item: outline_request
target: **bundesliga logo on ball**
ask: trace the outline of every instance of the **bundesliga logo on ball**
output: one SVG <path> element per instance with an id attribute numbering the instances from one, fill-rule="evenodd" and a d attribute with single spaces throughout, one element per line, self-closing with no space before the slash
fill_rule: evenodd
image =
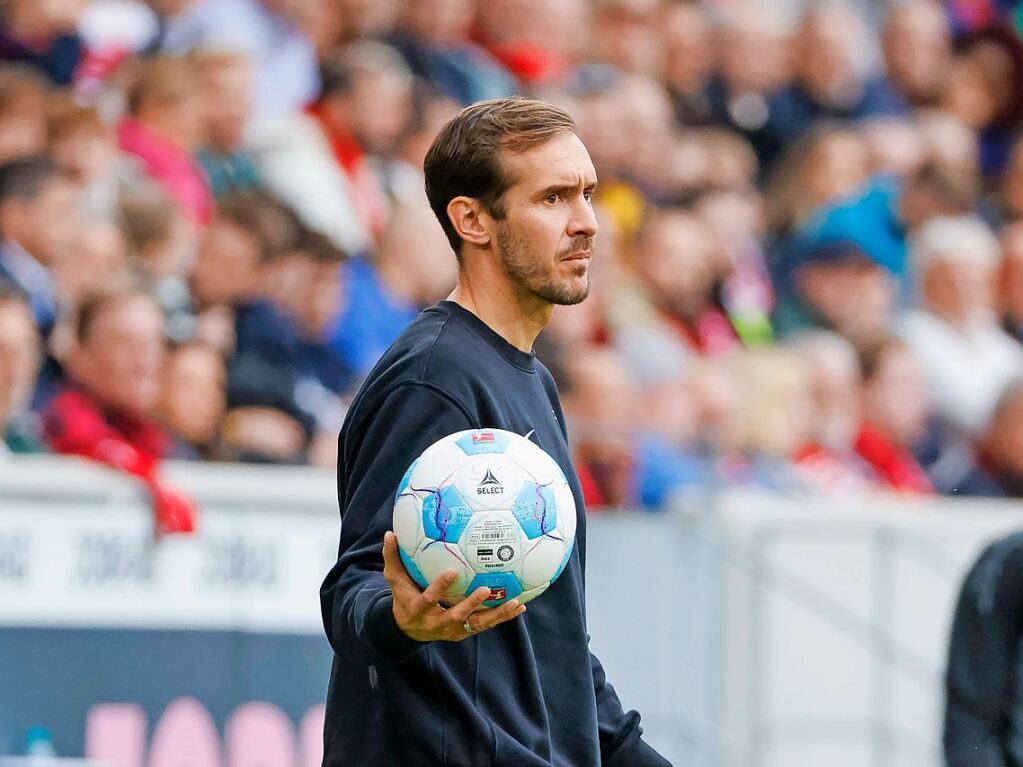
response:
<path id="1" fill-rule="evenodd" d="M 424 589 L 443 572 L 451 569 L 458 575 L 442 600 L 453 605 L 483 585 L 491 590 L 483 606 L 492 607 L 512 598 L 524 603 L 542 594 L 564 570 L 573 549 L 576 526 L 576 509 L 572 492 L 560 467 L 545 451 L 525 437 L 495 428 L 454 433 L 432 444 L 407 470 L 397 490 L 393 513 L 393 527 L 398 540 L 400 556 L 410 576 Z"/>

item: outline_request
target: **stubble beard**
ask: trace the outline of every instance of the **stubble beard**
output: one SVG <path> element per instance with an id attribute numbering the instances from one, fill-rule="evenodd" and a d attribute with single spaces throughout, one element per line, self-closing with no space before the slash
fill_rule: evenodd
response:
<path id="1" fill-rule="evenodd" d="M 552 274 L 553 266 L 532 257 L 528 245 L 505 224 L 499 224 L 496 233 L 496 242 L 498 254 L 503 270 L 511 282 L 553 305 L 574 305 L 580 303 L 588 296 L 590 283 L 588 272 L 582 287 L 576 287 L 570 280 L 558 281 Z M 571 252 L 581 249 L 574 242 Z M 560 259 L 564 254 L 559 253 L 555 264 L 560 263 Z M 592 249 L 592 241 L 585 244 Z"/>

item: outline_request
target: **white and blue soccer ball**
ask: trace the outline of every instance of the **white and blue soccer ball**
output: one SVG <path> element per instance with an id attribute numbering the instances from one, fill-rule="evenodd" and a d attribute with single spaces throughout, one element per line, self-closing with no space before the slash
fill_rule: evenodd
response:
<path id="1" fill-rule="evenodd" d="M 483 606 L 492 607 L 514 598 L 523 604 L 543 593 L 563 571 L 573 550 L 576 528 L 576 508 L 571 489 L 559 465 L 544 450 L 524 436 L 495 428 L 457 432 L 435 442 L 408 468 L 397 490 L 393 513 L 393 528 L 398 540 L 400 555 L 410 576 L 424 589 L 447 569 L 458 574 L 442 601 L 453 605 L 483 585 L 491 590 Z"/>

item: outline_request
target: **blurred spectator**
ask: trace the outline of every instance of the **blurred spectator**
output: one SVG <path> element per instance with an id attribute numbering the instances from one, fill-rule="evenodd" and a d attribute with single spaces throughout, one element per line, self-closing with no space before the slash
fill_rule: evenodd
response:
<path id="1" fill-rule="evenodd" d="M 331 146 L 336 163 L 348 179 L 353 201 L 365 229 L 378 235 L 387 217 L 389 205 L 382 176 L 386 171 L 382 161 L 397 149 L 397 142 L 411 119 L 413 78 L 401 57 L 396 51 L 380 43 L 362 42 L 325 58 L 321 65 L 322 91 L 308 111 L 318 122 Z M 415 173 L 417 185 L 421 185 L 421 177 Z M 379 158 L 374 165 L 369 155 Z"/>
<path id="2" fill-rule="evenodd" d="M 231 50 L 245 54 L 253 64 L 255 75 L 253 82 L 254 109 L 256 118 L 275 118 L 301 108 L 311 101 L 319 86 L 314 45 L 302 28 L 301 4 L 277 0 L 155 0 L 155 8 L 164 16 L 159 47 L 168 54 L 181 56 L 192 51 Z"/>
<path id="3" fill-rule="evenodd" d="M 768 124 L 776 138 L 785 143 L 797 138 L 814 122 L 821 119 L 855 119 L 889 110 L 884 93 L 878 93 L 879 84 L 868 80 L 864 55 L 867 48 L 867 33 L 861 17 L 849 6 L 837 4 L 820 4 L 809 8 L 802 19 L 794 39 L 794 81 L 770 99 Z"/>
<path id="4" fill-rule="evenodd" d="M 1018 341 L 1023 342 L 1023 222 L 1016 222 L 1003 228 L 1000 233 L 1002 259 L 1000 272 L 997 281 L 1000 292 L 998 298 L 1003 327 L 1007 333 Z"/>
<path id="5" fill-rule="evenodd" d="M 859 354 L 860 373 L 862 378 L 860 401 L 862 418 L 855 442 L 856 451 L 893 490 L 912 493 L 933 493 L 934 489 L 925 472 L 914 456 L 913 451 L 926 436 L 930 407 L 922 371 L 914 355 L 906 344 L 894 336 L 885 336 L 864 347 Z"/>
<path id="6" fill-rule="evenodd" d="M 221 424 L 226 404 L 226 376 L 223 358 L 213 347 L 201 342 L 190 342 L 177 347 L 168 353 L 163 370 L 160 404 L 160 420 L 175 441 L 174 454 L 178 458 L 209 459 L 217 455 Z"/>
<path id="7" fill-rule="evenodd" d="M 1023 137 L 1018 137 L 1012 146 L 1005 169 L 1001 175 L 996 188 L 996 195 L 992 202 L 991 210 L 987 211 L 997 223 L 1008 223 L 1017 222 L 1023 219 Z"/>
<path id="8" fill-rule="evenodd" d="M 75 224 L 78 219 L 76 211 L 77 190 L 65 174 L 57 170 L 48 158 L 37 156 L 9 162 L 0 167 L 0 282 L 12 285 L 26 297 L 44 337 L 52 331 L 58 314 L 57 291 L 53 271 L 61 260 L 70 257 L 77 233 Z"/>
<path id="9" fill-rule="evenodd" d="M 232 191 L 246 191 L 259 187 L 261 182 L 252 154 L 244 148 L 243 141 L 251 111 L 253 72 L 251 61 L 243 54 L 230 51 L 211 51 L 196 54 L 193 58 L 198 74 L 204 107 L 206 141 L 197 153 L 197 159 L 204 169 L 213 195 L 218 197 Z"/>
<path id="10" fill-rule="evenodd" d="M 789 343 L 805 362 L 811 384 L 811 396 L 806 405 L 809 411 L 808 439 L 795 453 L 793 457 L 800 474 L 812 486 L 829 493 L 852 493 L 868 491 L 877 485 L 877 479 L 870 465 L 857 454 L 855 443 L 861 419 L 861 403 L 858 396 L 860 387 L 860 372 L 855 352 L 847 340 L 830 331 L 808 331 L 793 337 Z"/>
<path id="11" fill-rule="evenodd" d="M 820 211 L 809 221 L 800 236 L 805 239 L 804 246 L 840 241 L 854 242 L 878 264 L 900 279 L 905 289 L 911 284 L 907 265 L 907 237 L 910 232 L 936 216 L 956 215 L 970 210 L 975 201 L 976 191 L 974 180 L 943 164 L 929 163 L 904 180 L 876 176 L 856 196 L 838 202 Z"/>
<path id="12" fill-rule="evenodd" d="M 774 328 L 781 337 L 812 328 L 833 330 L 858 345 L 871 341 L 887 332 L 894 321 L 898 297 L 898 285 L 890 273 L 875 262 L 856 244 L 848 241 L 833 241 L 814 246 L 788 260 L 781 288 L 785 291 L 780 298 L 773 317 Z"/>
<path id="13" fill-rule="evenodd" d="M 84 218 L 78 225 L 78 242 L 73 257 L 62 259 L 53 271 L 61 300 L 71 307 L 77 306 L 90 295 L 111 289 L 128 287 L 130 281 L 127 246 L 124 234 L 114 221 L 108 219 Z"/>
<path id="14" fill-rule="evenodd" d="M 726 484 L 751 486 L 788 493 L 804 493 L 810 490 L 807 479 L 795 470 L 791 461 L 797 450 L 807 444 L 812 436 L 812 381 L 805 362 L 792 349 L 763 346 L 733 356 L 729 361 L 727 370 L 737 392 L 734 428 L 737 451 L 724 454 L 717 465 L 722 479 Z"/>
<path id="15" fill-rule="evenodd" d="M 14 452 L 37 452 L 42 450 L 41 429 L 38 417 L 31 407 L 34 388 L 41 361 L 41 350 L 39 334 L 31 310 L 23 298 L 14 290 L 0 287 L 0 453 L 5 449 Z"/>
<path id="16" fill-rule="evenodd" d="M 949 71 L 948 82 L 942 101 L 943 108 L 960 119 L 969 127 L 980 134 L 981 146 L 980 161 L 982 173 L 994 176 L 1006 166 L 1013 130 L 1023 116 L 1023 43 L 1012 31 L 999 27 L 992 27 L 968 36 L 961 41 Z"/>
<path id="17" fill-rule="evenodd" d="M 951 35 L 944 9 L 937 0 L 910 0 L 893 6 L 885 22 L 881 38 L 887 77 L 897 96 L 904 100 L 901 105 L 904 111 L 914 108 L 936 106 L 942 96 L 951 61 Z"/>
<path id="18" fill-rule="evenodd" d="M 419 0 L 404 4 L 399 33 L 393 40 L 415 74 L 432 83 L 440 92 L 464 105 L 480 100 L 510 96 L 517 90 L 516 83 L 505 68 L 484 49 L 470 40 L 469 34 L 478 5 L 477 0 Z"/>
<path id="19" fill-rule="evenodd" d="M 593 4 L 588 0 L 488 0 L 477 3 L 476 25 L 479 30 L 479 37 L 488 50 L 526 87 L 563 83 L 573 75 L 572 69 L 582 56 L 593 51 L 592 22 Z"/>
<path id="20" fill-rule="evenodd" d="M 913 119 L 908 116 L 881 115 L 866 119 L 858 123 L 857 135 L 864 142 L 868 152 L 868 170 L 871 175 L 881 175 L 901 177 L 911 175 L 921 167 L 926 159 L 926 148 L 923 144 L 919 127 Z"/>
<path id="21" fill-rule="evenodd" d="M 708 9 L 700 2 L 671 3 L 662 9 L 663 16 L 658 28 L 664 55 L 664 74 L 667 88 L 673 103 L 676 121 L 682 125 L 706 125 L 712 120 L 711 104 L 707 89 L 715 70 L 716 58 L 712 38 L 712 29 Z"/>
<path id="22" fill-rule="evenodd" d="M 118 141 L 122 150 L 138 158 L 151 178 L 160 183 L 191 220 L 198 224 L 207 224 L 212 213 L 212 198 L 204 173 L 192 156 L 204 139 L 203 104 L 193 63 L 186 60 L 164 57 L 149 60 L 141 64 L 127 95 L 128 115 L 118 127 Z"/>
<path id="23" fill-rule="evenodd" d="M 788 146 L 780 157 L 766 185 L 767 227 L 781 247 L 805 224 L 813 213 L 823 206 L 850 196 L 867 178 L 871 160 L 867 143 L 853 128 L 838 123 L 824 122 L 812 127 L 799 139 Z"/>
<path id="24" fill-rule="evenodd" d="M 1009 384 L 1001 394 L 986 426 L 977 442 L 977 469 L 979 476 L 972 477 L 968 489 L 972 494 L 999 495 L 1023 498 L 1023 381 L 1016 379 Z M 988 479 L 989 488 L 983 488 L 983 479 Z"/>
<path id="25" fill-rule="evenodd" d="M 636 503 L 638 499 L 635 441 L 637 434 L 638 399 L 635 383 L 625 363 L 613 350 L 573 350 L 567 361 L 568 387 L 563 393 L 564 409 L 575 461 L 587 508 L 620 507 Z"/>
<path id="26" fill-rule="evenodd" d="M 168 489 L 159 478 L 159 462 L 171 453 L 172 441 L 154 421 L 160 395 L 160 379 L 163 356 L 162 318 L 156 304 L 147 295 L 131 291 L 100 294 L 83 303 L 79 309 L 75 338 L 76 344 L 68 362 L 72 384 L 49 405 L 44 415 L 45 438 L 54 451 L 86 457 L 141 478 L 151 494 L 154 506 L 155 528 L 158 534 L 190 532 L 195 529 L 195 508 L 188 499 Z"/>
<path id="27" fill-rule="evenodd" d="M 46 150 L 46 104 L 48 84 L 44 76 L 25 66 L 12 64 L 0 64 L 0 164 L 16 159 L 37 155 Z"/>
<path id="28" fill-rule="evenodd" d="M 403 0 L 334 0 L 333 9 L 340 21 L 341 34 L 346 41 L 355 38 L 382 38 L 393 32 L 397 23 Z"/>
<path id="29" fill-rule="evenodd" d="M 51 98 L 47 115 L 48 152 L 53 161 L 81 187 L 81 205 L 86 214 L 102 218 L 115 215 L 120 197 L 131 186 L 141 182 L 141 171 L 126 157 L 119 152 L 115 131 L 103 121 L 96 109 L 77 104 L 71 96 L 62 94 Z"/>
<path id="30" fill-rule="evenodd" d="M 644 381 L 661 377 L 666 367 L 681 370 L 688 358 L 701 354 L 719 354 L 734 348 L 739 341 L 729 319 L 717 304 L 715 291 L 722 274 L 721 260 L 710 231 L 695 215 L 683 210 L 664 210 L 651 213 L 638 240 L 634 263 L 637 280 L 620 283 L 612 293 L 610 315 L 616 342 L 638 379 Z"/>
<path id="31" fill-rule="evenodd" d="M 619 70 L 628 74 L 644 76 L 657 76 L 662 68 L 663 53 L 655 27 L 658 0 L 604 0 L 594 4 L 591 38 L 595 57 L 613 65 Z"/>
<path id="32" fill-rule="evenodd" d="M 420 202 L 405 202 L 396 206 L 388 225 L 382 234 L 377 254 L 373 262 L 356 258 L 348 264 L 345 277 L 346 287 L 342 309 L 329 330 L 330 341 L 346 364 L 362 376 L 367 374 L 382 353 L 422 308 L 444 298 L 454 286 L 456 279 L 456 259 L 437 221 L 424 200 Z"/>
<path id="33" fill-rule="evenodd" d="M 709 91 L 715 123 L 726 126 L 747 138 L 755 149 L 762 168 L 769 168 L 782 147 L 782 136 L 771 122 L 772 114 L 770 99 L 783 87 L 790 77 L 788 52 L 789 28 L 776 4 L 742 1 L 728 4 L 723 10 L 715 38 L 718 52 L 719 74 L 710 84 Z"/>
<path id="34" fill-rule="evenodd" d="M 976 217 L 937 218 L 922 227 L 912 243 L 912 262 L 920 303 L 918 308 L 906 313 L 901 322 L 901 334 L 921 362 L 937 414 L 959 429 L 976 435 L 985 427 L 1004 387 L 1023 370 L 1023 349 L 999 327 L 994 294 L 994 279 L 999 265 L 999 245 L 987 226 Z"/>
<path id="35" fill-rule="evenodd" d="M 82 42 L 75 29 L 87 5 L 87 0 L 65 0 L 61 2 L 41 2 L 37 0 L 7 0 L 0 8 L 0 60 L 24 63 L 37 69 L 58 85 L 71 85 L 82 53 Z"/>
<path id="36" fill-rule="evenodd" d="M 179 342 L 192 338 L 195 330 L 191 293 L 186 278 L 194 265 L 197 236 L 196 228 L 158 185 L 152 183 L 135 187 L 122 197 L 120 208 L 120 219 L 131 257 L 130 264 L 137 280 L 158 302 L 165 315 L 165 333 L 168 339 Z"/>

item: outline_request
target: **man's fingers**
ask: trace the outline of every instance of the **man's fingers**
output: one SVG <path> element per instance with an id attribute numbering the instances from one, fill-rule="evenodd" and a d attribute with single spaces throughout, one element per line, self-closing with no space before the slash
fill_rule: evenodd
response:
<path id="1" fill-rule="evenodd" d="M 422 593 L 420 597 L 418 612 L 421 614 L 429 611 L 436 607 L 438 603 L 458 576 L 452 571 L 445 571 L 434 580 Z"/>
<path id="2" fill-rule="evenodd" d="M 482 631 L 513 619 L 526 611 L 526 606 L 521 604 L 515 599 L 491 609 L 469 618 L 470 625 L 477 631 Z"/>
<path id="3" fill-rule="evenodd" d="M 490 589 L 485 586 L 481 586 L 468 596 L 456 605 L 447 611 L 446 617 L 461 624 L 467 618 L 486 600 L 490 593 Z"/>
<path id="4" fill-rule="evenodd" d="M 398 575 L 404 573 L 404 567 L 399 555 L 397 537 L 393 532 L 389 531 L 385 533 L 382 552 L 384 561 L 384 576 L 389 580 L 393 577 Z"/>

